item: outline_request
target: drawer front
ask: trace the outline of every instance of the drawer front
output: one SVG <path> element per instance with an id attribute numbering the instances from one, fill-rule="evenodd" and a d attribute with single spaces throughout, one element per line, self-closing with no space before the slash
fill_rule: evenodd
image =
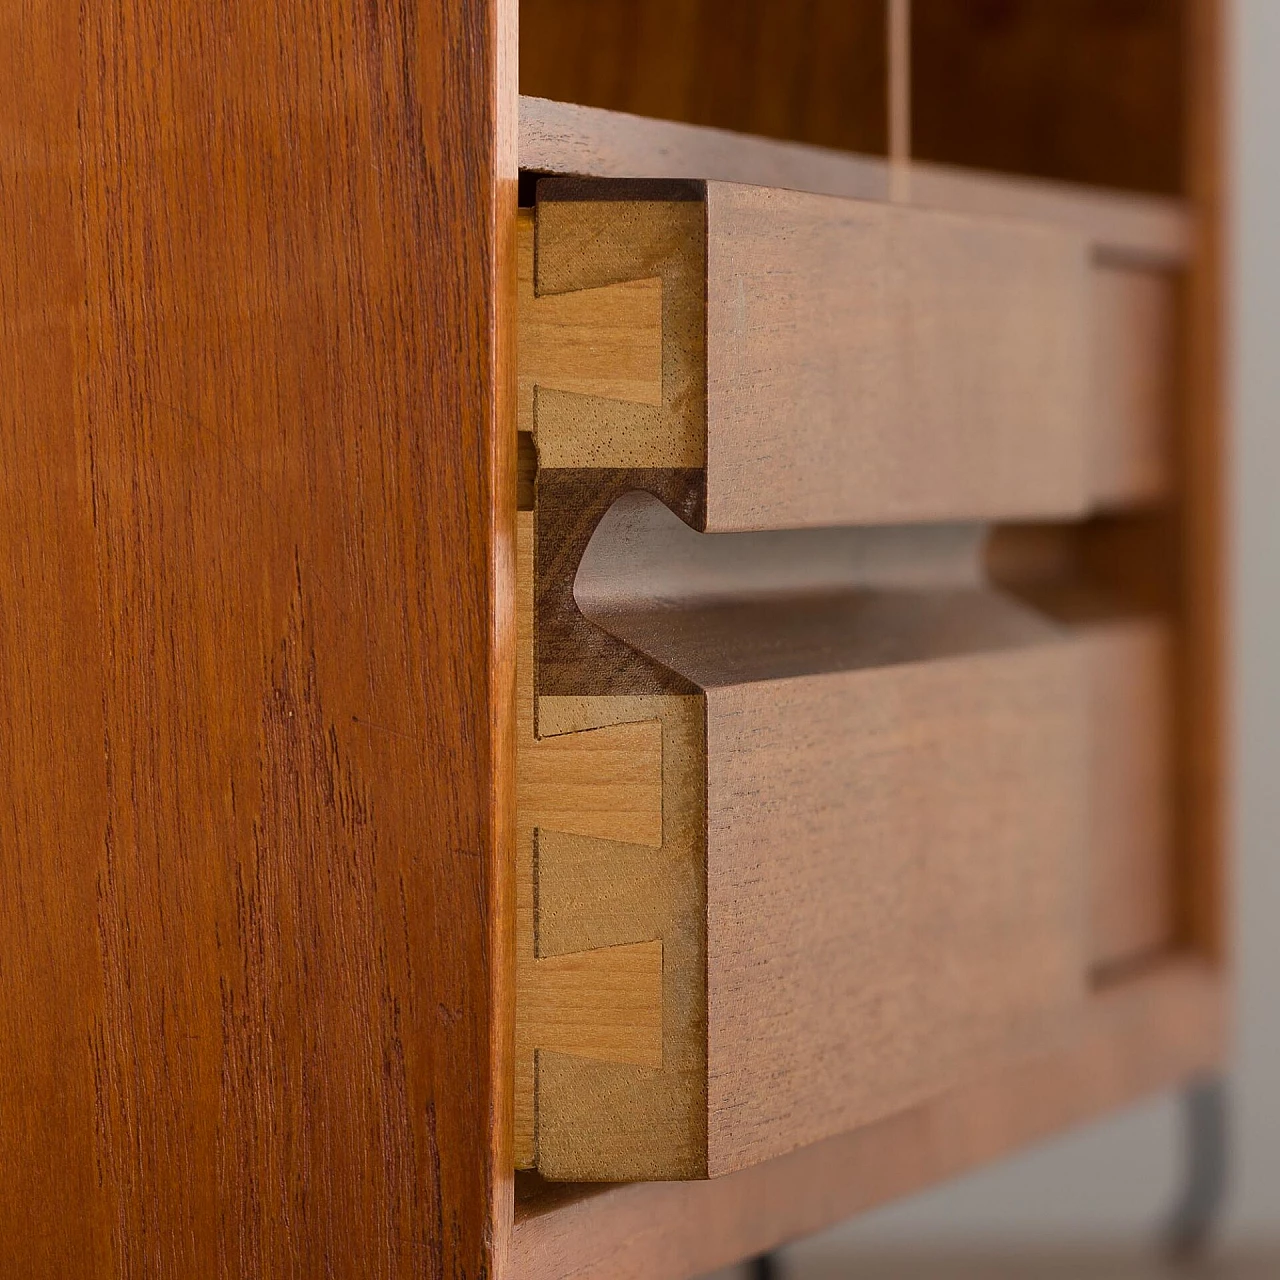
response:
<path id="1" fill-rule="evenodd" d="M 1063 640 L 1012 651 L 710 690 L 707 696 L 707 932 L 709 1173 L 724 1172 L 876 1119 L 931 1096 L 1057 1034 L 1085 994 L 1085 671 L 1079 646 Z"/>
<path id="2" fill-rule="evenodd" d="M 709 184 L 707 194 L 707 529 L 726 530 L 1078 513 L 1087 501 L 1081 426 L 1087 413 L 1087 267 L 1084 239 L 1060 230 L 887 205 L 726 184 Z"/>

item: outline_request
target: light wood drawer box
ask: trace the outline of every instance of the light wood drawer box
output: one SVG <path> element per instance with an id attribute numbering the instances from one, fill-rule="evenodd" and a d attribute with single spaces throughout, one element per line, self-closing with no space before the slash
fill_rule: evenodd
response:
<path id="1" fill-rule="evenodd" d="M 1097 263 L 1084 236 L 1057 227 L 730 185 L 542 182 L 536 211 L 521 215 L 520 379 L 526 472 L 520 521 L 520 693 L 516 1163 L 557 1179 L 602 1180 L 715 1176 L 881 1118 L 1070 1034 L 1095 965 L 1124 959 L 1163 934 L 1167 920 L 1125 918 L 1123 882 L 1168 856 L 1167 816 L 1155 799 L 1124 828 L 1106 782 L 1161 794 L 1162 744 L 1142 737 L 1163 688 L 1163 622 L 1059 564 L 1056 587 L 1095 599 L 1087 618 L 1044 606 L 1028 583 L 993 579 L 987 551 L 995 525 L 1049 522 L 1073 539 L 1095 510 L 1148 501 L 1168 491 L 1172 401 L 1163 382 L 1172 293 L 1164 278 Z M 1131 782 L 1106 764 L 1112 722 L 1137 725 Z M 1114 449 L 1097 443 L 1100 419 L 1134 438 Z M 1116 688 L 1141 704 L 1126 718 Z"/>

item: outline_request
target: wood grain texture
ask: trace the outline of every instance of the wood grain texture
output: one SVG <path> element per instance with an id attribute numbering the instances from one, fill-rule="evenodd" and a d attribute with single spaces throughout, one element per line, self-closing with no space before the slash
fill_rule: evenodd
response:
<path id="1" fill-rule="evenodd" d="M 511 1273 L 520 1280 L 577 1280 L 606 1275 L 622 1280 L 684 1280 L 749 1257 L 955 1175 L 1159 1089 L 1174 1086 L 1220 1064 L 1225 1050 L 1224 997 L 1218 976 L 1195 960 L 1166 964 L 1092 997 L 1073 1042 L 1007 1065 L 941 1097 L 866 1127 L 724 1177 L 700 1183 L 658 1183 L 605 1189 L 547 1186 L 528 1188 L 516 1216 Z"/>
<path id="2" fill-rule="evenodd" d="M 1071 1029 L 1070 1013 L 1083 997 L 1084 954 L 1083 901 L 1086 815 L 1084 669 L 1074 645 L 1047 643 L 1017 651 L 714 689 L 707 693 L 708 1168 L 717 1175 L 859 1126 L 922 1101 Z"/>
<path id="3" fill-rule="evenodd" d="M 1128 505 L 1149 504 L 1168 498 L 1174 487 L 1177 465 L 1180 376 L 1180 328 L 1179 281 L 1171 274 L 1098 263 L 1090 273 L 1093 393 L 1089 485 L 1093 506 L 1114 509 Z"/>
<path id="4" fill-rule="evenodd" d="M 120 4 L 7 6 L 0 29 L 0 340 L 6 371 L 0 418 L 0 794 L 0 954 L 0 1222 L 6 1275 L 35 1278 L 178 1276 L 473 1277 L 496 1271 L 510 1226 L 504 908 L 512 792 L 510 553 L 514 479 L 503 335 L 514 290 L 515 86 L 501 41 L 515 14 L 503 3 L 406 5 L 375 10 L 281 0 L 246 7 Z"/>
<path id="5" fill-rule="evenodd" d="M 599 1061 L 633 1064 L 656 1070 L 662 1067 L 662 942 L 654 940 L 539 958 L 536 965 L 538 980 L 518 989 L 524 1021 L 536 1030 L 535 1045 L 538 1052 L 552 1052 Z"/>
<path id="6" fill-rule="evenodd" d="M 1086 266 L 1082 239 L 1056 230 L 766 189 L 707 184 L 707 529 L 714 531 L 1075 513 L 1084 507 L 1087 358 Z"/>
<path id="7" fill-rule="evenodd" d="M 532 738 L 520 778 L 520 796 L 542 827 L 579 835 L 607 837 L 655 846 L 661 843 L 661 798 L 662 752 L 660 724 L 655 719 L 637 723 L 612 725 L 570 734 Z"/>
<path id="8" fill-rule="evenodd" d="M 536 513 L 538 557 L 535 648 L 538 692 L 542 695 L 595 694 L 697 693 L 690 681 L 584 617 L 574 598 L 575 578 L 588 542 L 603 515 L 620 495 L 636 490 L 651 493 L 691 525 L 701 523 L 703 472 L 693 470 L 620 468 L 581 470 L 550 469 L 539 472 L 539 500 Z"/>
<path id="9" fill-rule="evenodd" d="M 525 299 L 531 316 L 545 292 L 568 298 L 663 272 L 662 404 L 646 405 L 548 389 L 537 379 L 558 377 L 540 346 L 531 347 L 526 380 L 538 387 L 534 422 L 540 465 L 549 470 L 618 467 L 675 469 L 707 466 L 706 528 L 713 531 L 1073 513 L 1085 506 L 1089 312 L 1084 242 L 1069 232 L 737 185 L 706 184 L 706 206 L 682 199 L 654 201 L 626 184 L 541 184 L 537 212 L 537 291 Z"/>
<path id="10" fill-rule="evenodd" d="M 710 180 L 780 188 L 857 199 L 887 199 L 889 166 L 881 158 L 577 105 L 525 96 L 520 99 L 520 164 L 523 169 L 545 173 L 599 177 Z M 1130 262 L 1173 267 L 1188 260 L 1192 237 L 1187 207 L 1181 200 L 1133 194 L 912 160 L 909 199 L 921 206 L 971 214 L 1024 218 L 1077 231 L 1108 256 Z"/>
<path id="11" fill-rule="evenodd" d="M 1090 720 L 1090 961 L 1096 969 L 1129 963 L 1171 947 L 1176 935 L 1175 884 L 1176 864 L 1174 774 L 1175 733 L 1172 635 L 1167 621 L 1146 617 L 1084 627 L 1082 637 L 1092 686 Z"/>
<path id="12" fill-rule="evenodd" d="M 564 350 L 564 330 L 559 331 L 554 344 L 556 368 L 549 367 L 547 344 L 522 345 L 521 361 L 527 383 L 537 390 L 533 426 L 541 466 L 548 468 L 603 467 L 676 468 L 700 466 L 704 458 L 705 214 L 696 189 L 673 185 L 659 192 L 646 185 L 611 184 L 606 193 L 556 180 L 540 182 L 536 230 L 535 292 L 525 300 L 536 325 L 547 305 L 583 309 L 583 296 L 610 293 L 616 298 L 658 288 L 660 329 L 653 334 L 652 295 L 642 311 L 631 305 L 631 322 L 623 331 L 625 346 L 646 374 L 628 388 L 615 385 L 607 392 L 589 379 L 597 367 L 594 350 Z M 660 345 L 656 388 L 653 365 L 655 336 Z M 575 378 L 565 378 L 564 369 L 572 362 Z"/>
<path id="13" fill-rule="evenodd" d="M 657 406 L 662 405 L 662 282 L 660 277 L 629 280 L 596 288 L 538 295 L 534 287 L 534 217 L 531 210 L 521 210 L 518 219 L 519 297 L 519 430 L 533 433 L 535 388 Z"/>
<path id="14" fill-rule="evenodd" d="M 644 939 L 661 940 L 662 996 L 661 1057 L 624 1063 L 548 1050 L 539 1054 L 537 1164 L 546 1177 L 615 1180 L 703 1177 L 706 1172 L 706 1050 L 704 717 L 700 699 L 692 696 L 652 695 L 636 697 L 540 697 L 539 718 L 545 732 L 573 733 L 610 720 L 660 719 L 663 739 L 662 842 L 658 847 L 544 831 L 538 837 L 538 955 L 619 947 Z"/>
<path id="15" fill-rule="evenodd" d="M 586 732 L 539 736 L 534 693 L 533 636 L 533 515 L 522 512 L 517 518 L 517 699 L 516 1005 L 514 1127 L 514 1161 L 517 1168 L 533 1168 L 537 1158 L 536 1054 L 542 1048 L 650 1064 L 661 1043 L 661 941 L 655 938 L 634 947 L 575 949 L 568 955 L 538 944 L 538 837 L 552 831 L 657 846 L 662 840 L 662 744 L 659 720 L 597 726 Z"/>
<path id="16" fill-rule="evenodd" d="M 1211 887 L 1209 906 L 1197 901 L 1180 929 L 1175 922 L 1169 900 L 1173 812 L 1168 800 L 1172 782 L 1169 760 L 1169 644 L 1165 623 L 1115 620 L 1134 605 L 1168 611 L 1180 597 L 1168 578 L 1168 539 L 1139 536 L 1138 525 L 1169 526 L 1169 520 L 1137 521 L 1123 515 L 1083 524 L 1066 538 L 1068 557 L 1076 565 L 1055 579 L 1032 585 L 1025 598 L 1033 599 L 1039 591 L 1049 612 L 1082 630 L 1077 650 L 1085 663 L 1076 711 L 1091 727 L 1080 738 L 1089 745 L 1093 799 L 1079 809 L 1091 828 L 1093 962 L 1114 977 L 1120 964 L 1130 973 L 1136 957 L 1148 956 L 1185 936 L 1215 947 L 1212 902 L 1220 884 L 1212 859 L 1202 865 L 1200 852 L 1187 854 L 1198 868 L 1191 880 Z M 914 183 L 909 199 L 989 214 L 1042 215 L 1046 221 L 1074 226 L 1080 235 L 1081 280 L 1088 280 L 1081 331 L 1090 337 L 1094 378 L 1091 393 L 1087 376 L 1075 380 L 1079 390 L 1093 398 L 1078 414 L 1081 424 L 1091 419 L 1101 429 L 1090 435 L 1083 425 L 1077 430 L 1082 451 L 1078 513 L 1088 503 L 1110 512 L 1166 499 L 1186 478 L 1174 464 L 1176 381 L 1169 376 L 1180 338 L 1180 284 L 1168 269 L 1186 263 L 1189 225 L 1182 207 L 1065 191 L 1050 184 L 990 178 L 926 164 L 919 166 L 927 196 L 921 198 Z M 862 193 L 882 197 L 875 162 L 853 156 L 842 166 L 841 158 L 804 148 L 733 138 L 722 133 L 626 118 L 552 103 L 524 105 L 536 128 L 524 151 L 537 167 L 556 171 L 699 178 L 722 176 L 750 178 L 753 163 L 800 175 L 815 173 L 819 182 L 866 184 Z M 1061 1116 L 1083 1097 L 1110 1096 L 1119 1055 L 1143 1061 L 1145 1079 L 1156 1079 L 1175 1062 L 1212 1061 L 1220 1051 L 1219 998 L 1212 976 L 1183 968 L 1178 962 L 1166 974 L 1133 979 L 1123 1000 L 1119 988 L 1092 997 L 1085 1004 L 1083 1041 L 1091 1043 L 1092 1066 L 1079 1043 L 1061 1054 L 1038 1055 L 1038 1064 L 1072 1060 L 1069 1071 L 1051 1067 L 1045 1076 L 1056 1081 L 1050 1110 Z M 687 664 L 681 643 L 657 648 L 641 635 L 615 631 L 631 644 L 661 655 L 659 666 L 713 688 L 713 694 L 747 698 L 760 693 L 769 665 L 740 670 L 726 685 Z M 575 613 L 570 585 L 577 556 L 602 508 L 589 502 L 562 517 L 553 550 L 560 603 Z M 606 689 L 619 668 L 592 658 L 575 668 L 572 648 L 586 635 L 581 627 L 571 636 L 566 630 L 555 661 L 559 691 L 567 691 L 585 670 Z M 1220 761 L 1212 740 L 1185 748 L 1181 768 L 1207 794 L 1214 794 Z M 567 497 L 577 484 L 588 498 L 595 477 L 609 493 L 621 473 L 601 470 L 613 461 L 608 449 L 589 461 L 596 470 L 560 469 L 555 482 Z M 803 1128 L 806 1106 L 792 1107 L 748 1083 L 731 1097 L 745 1114 L 754 1106 L 779 1104 L 787 1113 L 778 1130 Z M 749 645 L 767 609 L 736 613 L 707 643 Z M 552 1236 L 593 1200 L 546 1194 Z M 1206 636 L 1191 648 L 1195 662 L 1179 648 L 1178 679 L 1185 682 L 1211 649 L 1215 624 L 1206 624 Z M 602 1239 L 600 1252 L 586 1254 L 585 1275 L 601 1265 L 625 1272 L 632 1259 L 612 1252 L 612 1242 Z M 708 1100 L 708 1170 L 716 1169 L 715 1052 L 708 1064 L 713 1089 Z M 1188 580 L 1212 598 L 1217 580 L 1209 558 L 1201 555 Z M 1193 436 L 1188 457 L 1217 457 L 1216 422 L 1207 438 Z M 716 611 L 681 608 L 693 631 L 705 630 Z M 632 1245 L 643 1230 L 624 1214 L 607 1228 L 627 1235 Z M 1164 1045 L 1165 1062 L 1145 1056 L 1150 1045 L 1127 1039 L 1138 1026 L 1150 1042 Z M 1211 677 L 1208 694 L 1196 694 L 1190 719 L 1210 710 L 1216 677 Z M 965 1085 L 955 1092 L 968 1098 L 999 1096 L 995 1087 Z M 940 1104 L 932 1102 L 899 1115 L 929 1115 L 934 1125 Z M 715 230 L 711 213 L 708 227 L 709 275 L 714 263 Z M 770 1007 L 757 1002 L 747 1020 L 753 1033 L 760 1036 L 759 1007 Z M 568 1250 L 549 1265 L 573 1275 Z M 708 528 L 719 528 L 711 511 L 716 483 L 709 477 Z M 636 1261 L 648 1272 L 663 1251 L 659 1248 Z M 1192 495 L 1198 521 L 1213 519 L 1199 497 Z M 759 1246 L 743 1244 L 744 1232 L 734 1232 L 734 1254 Z M 697 167 L 702 157 L 727 171 L 722 175 Z M 716 408 L 708 404 L 709 438 L 714 443 Z M 1077 944 L 1083 957 L 1084 909 L 1081 903 Z M 974 1133 L 975 1145 L 964 1158 L 989 1141 L 990 1133 Z M 866 1124 L 860 1133 L 868 1136 L 893 1120 Z M 994 1118 L 979 1103 L 979 1131 Z M 1070 1071 L 1083 1072 L 1091 1084 L 1069 1083 Z M 729 1260 L 729 1255 L 710 1257 L 701 1252 L 702 1266 Z M 576 862 L 559 883 L 578 883 Z M 1210 384 L 1213 361 L 1206 357 L 1201 376 Z M 795 1014 L 793 1001 L 775 1020 L 782 1023 Z M 707 907 L 710 921 L 715 890 L 713 874 Z M 590 893 L 599 893 L 608 881 L 602 873 Z M 1200 833 L 1209 835 L 1213 826 L 1200 815 Z M 1211 330 L 1203 338 L 1212 353 L 1217 338 Z M 678 1217 L 681 1191 L 667 1208 Z M 655 492 L 662 484 L 656 479 L 638 484 Z M 650 474 L 670 478 L 676 472 L 658 467 Z M 709 975 L 714 1023 L 716 981 Z M 714 958 L 716 929 L 709 927 L 708 940 Z M 1203 268 L 1195 268 L 1203 289 L 1209 288 Z M 808 1032 L 786 1042 L 819 1040 Z M 721 1206 L 729 1216 L 737 1212 L 726 1199 Z M 516 1255 L 526 1259 L 518 1231 Z M 918 1177 L 927 1163 L 926 1159 L 913 1166 Z M 697 1253 L 697 1244 L 685 1238 L 683 1245 Z M 753 771 L 750 782 L 758 792 L 760 780 Z M 909 893 L 907 899 L 918 906 L 921 896 Z M 876 676 L 902 675 L 887 668 Z M 1008 1073 L 995 1074 L 1007 1088 Z M 539 522 L 555 520 L 540 510 Z M 765 809 L 772 816 L 786 804 Z M 718 329 L 709 312 L 709 331 Z M 1083 959 L 1073 976 L 1080 981 Z M 934 660 L 922 669 L 946 665 Z M 1094 1088 L 1105 1074 L 1109 1084 Z M 744 1070 L 744 1079 L 761 1073 Z M 1004 652 L 990 660 L 1006 661 Z M 710 808 L 713 829 L 716 806 Z"/>
<path id="17" fill-rule="evenodd" d="M 1228 690 L 1231 686 L 1228 604 L 1231 592 L 1228 476 L 1233 413 L 1228 372 L 1230 314 L 1228 138 L 1227 6 L 1223 0 L 1189 0 L 1186 7 L 1189 116 L 1186 163 L 1189 193 L 1197 211 L 1196 251 L 1186 286 L 1185 422 L 1178 459 L 1184 499 L 1179 531 L 1180 587 L 1179 745 L 1178 776 L 1181 820 L 1185 825 L 1180 864 L 1182 893 L 1179 912 L 1183 935 L 1194 945 L 1226 965 L 1230 960 L 1229 914 L 1232 834 L 1230 813 L 1231 745 Z"/>
<path id="18" fill-rule="evenodd" d="M 767 0 L 524 0 L 521 7 L 520 76 L 522 93 L 622 111 L 884 155 L 887 146 L 884 0 L 795 0 L 783 6 Z"/>
<path id="19" fill-rule="evenodd" d="M 536 697 L 534 657 L 534 516 L 522 513 L 519 518 L 518 645 L 518 735 L 515 1164 L 554 1176 L 629 1178 L 694 1175 L 705 1171 L 705 1012 L 703 719 L 700 702 L 692 697 Z"/>
<path id="20" fill-rule="evenodd" d="M 1185 3 L 1172 0 L 912 0 L 913 150 L 920 158 L 1119 188 L 1169 193 L 1182 191 L 1186 51 L 1196 47 L 1183 36 Z"/>

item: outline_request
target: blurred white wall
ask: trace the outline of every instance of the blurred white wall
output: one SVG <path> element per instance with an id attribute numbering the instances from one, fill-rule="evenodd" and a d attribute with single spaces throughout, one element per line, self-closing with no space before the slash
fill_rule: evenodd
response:
<path id="1" fill-rule="evenodd" d="M 1280 831 L 1280 0 L 1236 0 L 1232 26 L 1235 191 L 1233 301 L 1236 431 L 1232 469 L 1234 554 L 1236 825 L 1238 844 L 1235 891 L 1240 962 L 1235 1107 L 1234 1183 L 1229 1210 L 1230 1236 L 1238 1241 L 1280 1240 L 1280 860 L 1276 846 Z M 1126 1246 L 1141 1244 L 1160 1223 L 1176 1188 L 1180 1138 L 1176 1103 L 1162 1098 L 937 1190 L 878 1212 L 787 1251 L 789 1277 L 829 1272 L 832 1253 L 880 1252 L 887 1248 L 1094 1240 Z"/>
<path id="2" fill-rule="evenodd" d="M 1236 1091 L 1239 1114 L 1238 1187 L 1231 1221 L 1238 1232 L 1280 1235 L 1280 716 L 1280 4 L 1274 0 L 1237 0 L 1234 51 L 1236 67 L 1236 238 L 1235 289 L 1237 439 L 1234 471 L 1237 596 L 1236 692 L 1238 787 L 1236 811 L 1239 845 L 1236 893 L 1241 969 Z"/>

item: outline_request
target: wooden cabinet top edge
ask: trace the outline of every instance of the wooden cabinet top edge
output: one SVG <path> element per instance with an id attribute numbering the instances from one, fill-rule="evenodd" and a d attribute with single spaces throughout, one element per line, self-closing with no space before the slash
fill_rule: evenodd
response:
<path id="1" fill-rule="evenodd" d="M 889 199 L 888 164 L 881 158 L 577 105 L 521 96 L 519 106 L 519 164 L 524 171 L 587 176 L 706 179 L 873 200 Z M 912 166 L 911 202 L 922 207 L 1035 220 L 1073 228 L 1086 236 L 1105 256 L 1165 267 L 1183 265 L 1190 256 L 1194 232 L 1192 216 L 1183 200 L 959 168 L 942 164 L 915 162 Z"/>

